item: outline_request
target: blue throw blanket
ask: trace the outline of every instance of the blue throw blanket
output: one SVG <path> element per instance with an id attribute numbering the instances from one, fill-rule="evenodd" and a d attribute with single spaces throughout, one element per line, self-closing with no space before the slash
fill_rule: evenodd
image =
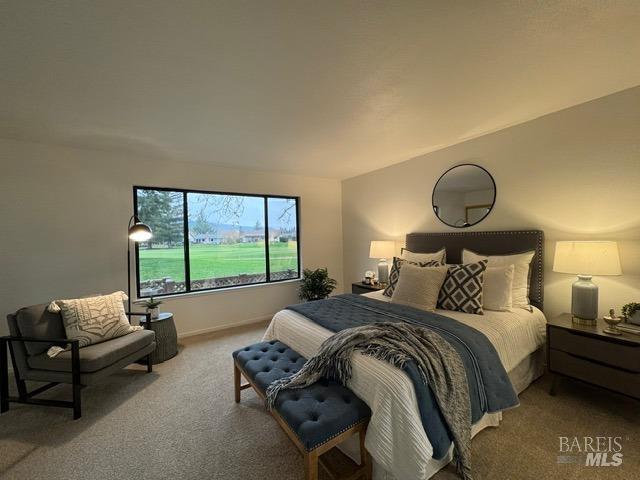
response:
<path id="1" fill-rule="evenodd" d="M 298 312 L 319 325 L 334 332 L 378 322 L 407 322 L 436 332 L 452 346 L 459 354 L 466 370 L 469 390 L 472 422 L 476 422 L 486 413 L 495 413 L 518 405 L 519 401 L 511 383 L 494 347 L 482 333 L 475 329 L 448 317 L 402 305 L 389 303 L 354 294 L 345 294 L 322 300 L 289 306 L 288 309 Z M 413 382 L 424 429 L 433 448 L 433 458 L 442 459 L 451 447 L 452 436 L 441 413 L 431 388 L 424 383 L 414 362 L 407 362 L 403 369 Z"/>

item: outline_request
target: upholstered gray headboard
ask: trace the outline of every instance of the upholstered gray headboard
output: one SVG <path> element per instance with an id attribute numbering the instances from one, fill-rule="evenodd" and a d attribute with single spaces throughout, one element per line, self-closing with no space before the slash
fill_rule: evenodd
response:
<path id="1" fill-rule="evenodd" d="M 537 230 L 524 230 L 520 231 L 491 231 L 427 233 L 411 233 L 406 235 L 406 248 L 410 251 L 418 253 L 436 252 L 445 246 L 447 254 L 447 263 L 462 263 L 462 249 L 466 248 L 482 254 L 490 255 L 520 253 L 526 251 L 536 250 L 536 253 L 532 261 L 530 272 L 530 288 L 529 295 L 531 304 L 542 310 L 544 298 L 544 232 Z"/>

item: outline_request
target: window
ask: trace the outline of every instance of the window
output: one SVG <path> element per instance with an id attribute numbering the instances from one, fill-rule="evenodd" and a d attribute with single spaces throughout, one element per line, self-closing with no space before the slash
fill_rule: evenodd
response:
<path id="1" fill-rule="evenodd" d="M 164 293 L 175 293 L 186 292 L 185 283 L 185 256 L 183 223 L 184 201 L 182 193 L 177 191 L 141 189 L 137 192 L 137 209 L 136 213 L 140 219 L 151 227 L 153 234 L 151 241 L 140 243 L 137 256 L 138 262 L 137 273 L 138 277 L 139 295 L 149 296 Z"/>
<path id="2" fill-rule="evenodd" d="M 266 283 L 299 278 L 300 270 L 298 223 L 298 198 L 141 187 L 134 187 L 134 209 L 140 220 L 150 226 L 154 234 L 151 241 L 136 244 L 138 298 L 224 288 L 233 286 Z"/>
<path id="3" fill-rule="evenodd" d="M 297 203 L 295 199 L 291 198 L 275 198 L 271 197 L 267 199 L 270 246 L 269 247 L 269 268 L 271 273 L 271 277 L 277 280 L 281 280 L 299 277 L 299 260 L 296 248 L 298 235 L 297 226 Z"/>
<path id="4" fill-rule="evenodd" d="M 190 282 L 191 290 L 200 290 L 219 287 L 263 282 L 267 280 L 265 237 L 265 203 L 263 197 L 251 197 L 236 195 L 197 193 L 187 193 L 187 203 L 189 207 L 189 248 Z"/>

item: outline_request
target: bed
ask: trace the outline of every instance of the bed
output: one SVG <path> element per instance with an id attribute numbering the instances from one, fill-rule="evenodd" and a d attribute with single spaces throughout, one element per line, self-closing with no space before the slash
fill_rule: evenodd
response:
<path id="1" fill-rule="evenodd" d="M 411 252 L 434 252 L 443 247 L 447 248 L 447 263 L 460 263 L 462 247 L 488 254 L 504 254 L 535 250 L 536 254 L 531 264 L 530 291 L 531 309 L 514 309 L 510 312 L 485 311 L 483 316 L 437 309 L 436 313 L 447 316 L 472 327 L 483 333 L 493 345 L 515 389 L 519 393 L 542 374 L 546 321 L 541 309 L 543 305 L 543 234 L 539 231 L 501 231 L 503 232 L 417 233 L 407 235 L 406 246 Z M 366 447 L 374 459 L 374 479 L 379 480 L 428 479 L 452 460 L 452 449 L 441 459 L 433 458 L 433 448 L 428 439 L 421 420 L 414 386 L 406 373 L 384 362 L 357 354 L 353 361 L 353 376 L 348 386 L 372 408 L 372 416 L 367 433 Z M 264 336 L 266 340 L 279 339 L 306 357 L 314 356 L 322 342 L 334 334 L 293 310 L 282 310 L 275 315 Z M 485 414 L 473 425 L 472 436 L 488 426 L 498 426 L 503 413 Z M 390 301 L 379 290 L 366 295 L 382 302 Z M 351 454 L 348 444 L 344 452 Z"/>

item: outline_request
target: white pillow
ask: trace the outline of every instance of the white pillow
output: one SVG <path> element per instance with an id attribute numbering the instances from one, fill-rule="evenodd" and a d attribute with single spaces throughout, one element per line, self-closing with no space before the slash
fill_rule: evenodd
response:
<path id="1" fill-rule="evenodd" d="M 535 254 L 535 250 L 518 254 L 504 255 L 485 255 L 479 254 L 467 249 L 463 249 L 463 263 L 470 263 L 479 261 L 487 258 L 489 267 L 514 265 L 514 274 L 512 288 L 512 306 L 518 308 L 530 308 L 530 304 L 528 295 L 529 291 L 530 268 L 530 264 Z"/>
<path id="2" fill-rule="evenodd" d="M 443 248 L 439 251 L 434 253 L 415 253 L 410 251 L 406 249 L 402 249 L 401 258 L 408 261 L 416 263 L 422 263 L 430 261 L 437 261 L 442 264 L 446 264 L 446 250 L 447 249 Z"/>
<path id="3" fill-rule="evenodd" d="M 421 267 L 408 263 L 402 267 L 398 281 L 391 298 L 391 302 L 405 305 L 424 310 L 431 311 L 435 310 L 440 290 L 447 274 L 448 266 L 430 267 Z"/>
<path id="4" fill-rule="evenodd" d="M 511 265 L 498 267 L 488 267 L 484 273 L 483 294 L 483 307 L 485 310 L 508 311 L 512 308 L 512 291 L 515 267 L 512 263 Z"/>

